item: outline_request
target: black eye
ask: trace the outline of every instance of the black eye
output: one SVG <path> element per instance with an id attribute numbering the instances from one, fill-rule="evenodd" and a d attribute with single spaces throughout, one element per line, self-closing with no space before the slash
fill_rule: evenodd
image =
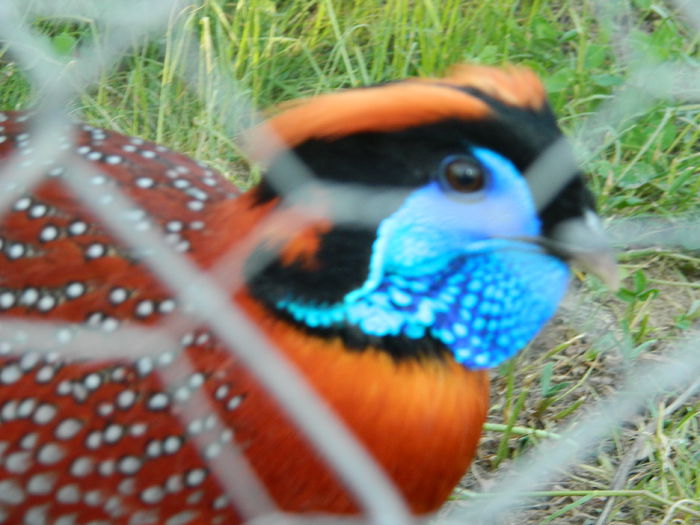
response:
<path id="1" fill-rule="evenodd" d="M 483 165 L 477 160 L 471 157 L 463 156 L 447 158 L 442 164 L 440 176 L 442 182 L 447 188 L 460 193 L 473 193 L 479 191 L 485 186 L 486 180 L 486 173 Z"/>

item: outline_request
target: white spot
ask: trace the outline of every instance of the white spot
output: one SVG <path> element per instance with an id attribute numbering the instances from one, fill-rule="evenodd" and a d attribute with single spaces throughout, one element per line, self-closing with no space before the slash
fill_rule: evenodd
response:
<path id="1" fill-rule="evenodd" d="M 78 154 L 83 155 L 88 154 L 86 153 L 90 152 L 90 147 L 85 145 L 77 148 L 76 151 Z"/>
<path id="2" fill-rule="evenodd" d="M 72 438 L 78 434 L 82 428 L 83 424 L 79 419 L 73 418 L 68 418 L 60 422 L 56 427 L 54 431 L 54 434 L 57 439 L 63 440 L 67 440 Z"/>
<path id="3" fill-rule="evenodd" d="M 215 394 L 215 398 L 220 400 L 225 398 L 228 395 L 229 391 L 229 387 L 226 385 L 221 385 L 216 389 Z"/>
<path id="4" fill-rule="evenodd" d="M 38 495 L 45 495 L 51 492 L 56 481 L 56 477 L 55 474 L 38 474 L 31 477 L 26 485 L 28 493 Z"/>
<path id="5" fill-rule="evenodd" d="M 111 460 L 106 460 L 101 462 L 98 467 L 99 473 L 103 476 L 109 476 L 115 473 L 115 461 L 110 459 Z"/>
<path id="6" fill-rule="evenodd" d="M 184 189 L 190 186 L 192 184 L 188 181 L 189 180 L 177 178 L 179 179 L 175 179 L 172 183 L 172 186 L 179 189 Z"/>
<path id="7" fill-rule="evenodd" d="M 193 230 L 200 230 L 204 229 L 205 225 L 206 224 L 202 221 L 193 221 L 189 223 L 189 228 Z"/>
<path id="8" fill-rule="evenodd" d="M 57 408 L 51 404 L 45 403 L 41 403 L 37 408 L 33 415 L 33 419 L 36 424 L 42 425 L 46 424 L 52 420 L 56 416 L 57 412 Z"/>
<path id="9" fill-rule="evenodd" d="M 91 373 L 86 376 L 83 380 L 84 386 L 90 390 L 94 390 L 98 388 L 102 384 L 102 380 L 99 374 L 95 373 Z"/>
<path id="10" fill-rule="evenodd" d="M 68 227 L 68 231 L 71 235 L 76 236 L 84 234 L 88 228 L 87 223 L 80 221 L 73 221 Z"/>
<path id="11" fill-rule="evenodd" d="M 93 460 L 85 455 L 74 460 L 70 468 L 70 472 L 73 476 L 78 477 L 84 477 L 89 475 L 93 471 L 94 465 Z"/>
<path id="12" fill-rule="evenodd" d="M 56 300 L 53 296 L 49 295 L 43 295 L 38 301 L 36 306 L 39 311 L 44 312 L 48 312 L 56 306 Z"/>
<path id="13" fill-rule="evenodd" d="M 146 433 L 147 429 L 147 425 L 144 423 L 136 423 L 131 426 L 129 430 L 130 435 L 137 437 L 142 436 Z"/>
<path id="14" fill-rule="evenodd" d="M 120 472 L 125 475 L 132 475 L 136 473 L 141 468 L 142 464 L 141 459 L 133 455 L 129 455 L 125 456 L 119 460 L 117 467 Z"/>
<path id="15" fill-rule="evenodd" d="M 152 178 L 148 177 L 140 177 L 135 180 L 135 182 L 136 186 L 140 188 L 146 189 L 151 188 L 155 185 L 155 181 Z"/>
<path id="16" fill-rule="evenodd" d="M 0 293 L 0 309 L 4 309 L 3 310 L 11 308 L 15 303 L 15 295 L 9 291 L 4 292 Z"/>
<path id="17" fill-rule="evenodd" d="M 20 258 L 24 255 L 26 251 L 25 246 L 20 243 L 12 243 L 7 246 L 6 251 L 7 257 L 11 259 L 16 259 Z"/>
<path id="18" fill-rule="evenodd" d="M 204 201 L 208 200 L 208 195 L 202 190 L 198 188 L 193 187 L 188 189 L 186 193 L 197 200 Z"/>
<path id="19" fill-rule="evenodd" d="M 166 223 L 165 227 L 168 232 L 174 232 L 172 233 L 180 232 L 183 228 L 183 223 L 180 221 L 174 220 Z"/>
<path id="20" fill-rule="evenodd" d="M 144 140 L 140 138 L 136 137 L 132 137 L 129 139 L 132 144 L 138 145 L 142 145 L 144 144 Z"/>
<path id="21" fill-rule="evenodd" d="M 72 388 L 70 382 L 66 380 L 61 380 L 58 384 L 56 388 L 56 392 L 60 395 L 65 395 L 69 394 L 72 390 Z"/>
<path id="22" fill-rule="evenodd" d="M 38 441 L 39 436 L 37 432 L 32 432 L 27 434 L 21 439 L 20 444 L 21 447 L 26 450 L 30 450 L 35 448 Z"/>
<path id="23" fill-rule="evenodd" d="M 115 318 L 111 317 L 107 317 L 103 320 L 102 325 L 102 329 L 107 332 L 112 332 L 116 330 L 119 326 L 119 321 Z"/>
<path id="24" fill-rule="evenodd" d="M 228 499 L 226 496 L 220 495 L 222 496 L 217 497 L 215 501 L 213 503 L 213 508 L 217 510 L 221 510 L 227 507 L 228 505 Z"/>
<path id="25" fill-rule="evenodd" d="M 204 207 L 204 203 L 200 201 L 196 200 L 194 201 L 189 201 L 187 204 L 188 209 L 192 210 L 193 211 L 201 211 Z"/>
<path id="26" fill-rule="evenodd" d="M 19 300 L 20 304 L 30 306 L 34 304 L 39 298 L 39 293 L 37 289 L 33 288 L 26 288 L 22 293 Z"/>
<path id="27" fill-rule="evenodd" d="M 149 398 L 147 405 L 149 409 L 154 410 L 163 410 L 168 406 L 169 400 L 167 395 L 163 393 L 156 393 Z"/>
<path id="28" fill-rule="evenodd" d="M 133 494 L 135 490 L 135 480 L 131 478 L 122 481 L 118 486 L 118 491 L 122 494 L 126 495 Z"/>
<path id="29" fill-rule="evenodd" d="M 181 491 L 184 488 L 181 474 L 174 474 L 170 476 L 166 481 L 165 486 L 168 492 L 172 493 Z"/>
<path id="30" fill-rule="evenodd" d="M 57 491 L 56 496 L 57 501 L 64 504 L 72 504 L 77 503 L 80 499 L 80 491 L 77 485 L 73 484 L 69 484 L 71 485 L 66 485 Z"/>
<path id="31" fill-rule="evenodd" d="M 137 149 L 134 145 L 128 144 L 127 144 L 123 146 L 122 149 L 127 152 L 133 152 L 137 151 L 138 147 Z"/>
<path id="32" fill-rule="evenodd" d="M 217 423 L 217 419 L 215 415 L 211 414 L 207 416 L 206 416 L 204 420 L 204 425 L 205 429 L 210 430 L 216 427 Z"/>
<path id="33" fill-rule="evenodd" d="M 188 383 L 190 387 L 190 388 L 194 389 L 198 388 L 203 384 L 205 380 L 205 376 L 201 373 L 197 372 L 198 373 L 193 373 L 189 378 Z"/>
<path id="34" fill-rule="evenodd" d="M 48 211 L 48 207 L 43 204 L 36 204 L 29 209 L 28 215 L 32 218 L 40 218 L 44 216 Z"/>
<path id="35" fill-rule="evenodd" d="M 52 169 L 47 174 L 51 177 L 57 177 L 61 176 L 64 172 L 65 171 L 63 167 L 59 166 Z"/>
<path id="36" fill-rule="evenodd" d="M 18 418 L 27 418 L 31 415 L 35 408 L 37 403 L 35 398 L 27 398 L 20 402 L 17 410 L 17 414 Z"/>
<path id="37" fill-rule="evenodd" d="M 115 367 L 111 373 L 111 377 L 113 381 L 121 381 L 125 379 L 127 374 L 126 369 L 125 367 L 121 366 L 117 367 Z"/>
<path id="38" fill-rule="evenodd" d="M 32 464 L 31 459 L 31 452 L 15 452 L 8 455 L 5 461 L 5 469 L 11 473 L 20 474 L 24 473 L 29 470 Z"/>
<path id="39" fill-rule="evenodd" d="M 98 406 L 97 411 L 99 415 L 106 418 L 107 417 L 114 413 L 114 407 L 112 404 L 103 402 Z"/>
<path id="40" fill-rule="evenodd" d="M 135 309 L 135 314 L 140 317 L 146 317 L 150 315 L 154 312 L 154 305 L 153 301 L 149 300 L 143 300 L 138 303 Z"/>
<path id="41" fill-rule="evenodd" d="M 65 294 L 69 299 L 73 299 L 77 298 L 81 296 L 85 293 L 86 289 L 85 285 L 80 282 L 74 281 L 65 286 Z"/>
<path id="42" fill-rule="evenodd" d="M 105 443 L 113 444 L 120 440 L 124 434 L 124 429 L 121 425 L 115 424 L 110 424 L 105 428 L 103 435 Z"/>
<path id="43" fill-rule="evenodd" d="M 164 440 L 163 445 L 163 449 L 166 454 L 173 454 L 177 452 L 180 448 L 181 444 L 180 438 L 176 436 L 169 436 Z"/>
<path id="44" fill-rule="evenodd" d="M 87 505 L 92 506 L 98 506 L 103 501 L 103 497 L 99 490 L 91 490 L 85 494 L 83 500 Z"/>
<path id="45" fill-rule="evenodd" d="M 186 240 L 184 240 L 180 242 L 175 246 L 175 250 L 178 252 L 183 253 L 189 250 L 190 246 L 190 242 Z"/>
<path id="46" fill-rule="evenodd" d="M 49 382 L 54 378 L 56 370 L 53 366 L 49 365 L 45 365 L 39 369 L 36 373 L 35 380 L 39 383 L 45 383 Z"/>
<path id="47" fill-rule="evenodd" d="M 138 359 L 136 363 L 136 367 L 139 374 L 143 376 L 150 374 L 153 370 L 153 364 L 152 360 L 148 357 L 145 356 Z"/>
<path id="48" fill-rule="evenodd" d="M 199 468 L 195 469 L 191 469 L 186 475 L 185 480 L 187 485 L 191 487 L 196 486 L 202 483 L 206 477 L 206 470 Z"/>
<path id="49" fill-rule="evenodd" d="M 131 390 L 123 390 L 118 394 L 116 398 L 116 402 L 118 407 L 124 409 L 130 408 L 134 403 L 136 399 L 136 394 Z"/>
<path id="50" fill-rule="evenodd" d="M 90 180 L 93 185 L 104 185 L 107 181 L 107 177 L 104 177 L 106 176 L 99 174 L 101 175 L 96 175 L 92 177 L 91 178 Z"/>
<path id="51" fill-rule="evenodd" d="M 97 151 L 92 151 L 86 155 L 86 159 L 92 161 L 97 161 L 101 159 L 102 157 L 102 153 Z"/>
<path id="52" fill-rule="evenodd" d="M 0 381 L 4 384 L 11 384 L 19 380 L 22 376 L 21 370 L 18 365 L 14 364 L 10 364 L 2 368 L 0 372 Z"/>
<path id="53" fill-rule="evenodd" d="M 123 162 L 123 158 L 121 156 L 117 155 L 110 155 L 105 158 L 105 162 L 108 164 L 115 165 L 120 163 Z"/>
<path id="54" fill-rule="evenodd" d="M 185 402 L 190 398 L 191 394 L 189 388 L 185 386 L 181 386 L 176 389 L 173 394 L 176 401 L 181 402 Z"/>
<path id="55" fill-rule="evenodd" d="M 92 243 L 86 248 L 85 252 L 85 256 L 89 259 L 94 259 L 99 258 L 104 256 L 106 252 L 106 246 L 100 243 Z"/>
<path id="56" fill-rule="evenodd" d="M 211 459 L 219 455 L 222 449 L 221 445 L 218 443 L 211 443 L 206 447 L 205 452 L 205 456 L 209 459 Z"/>
<path id="57" fill-rule="evenodd" d="M 0 481 L 0 503 L 3 503 L 11 505 L 20 505 L 25 499 L 25 495 L 23 490 L 19 484 L 15 481 L 10 479 L 11 480 L 4 480 Z"/>
<path id="58" fill-rule="evenodd" d="M 160 441 L 156 439 L 150 441 L 146 447 L 146 454 L 152 458 L 158 457 L 162 455 L 162 445 Z"/>
<path id="59" fill-rule="evenodd" d="M 128 297 L 128 293 L 126 289 L 120 287 L 116 287 L 111 290 L 109 294 L 109 299 L 111 303 L 115 305 L 124 302 Z"/>
<path id="60" fill-rule="evenodd" d="M 164 495 L 164 491 L 161 487 L 157 486 L 152 486 L 145 489 L 141 494 L 141 498 L 144 503 L 150 504 L 154 504 L 158 503 L 163 499 Z"/>
<path id="61" fill-rule="evenodd" d="M 54 240 L 58 237 L 59 233 L 59 229 L 55 226 L 51 224 L 47 224 L 41 231 L 39 235 L 39 240 L 42 242 L 49 242 Z"/>
<path id="62" fill-rule="evenodd" d="M 65 450 L 59 445 L 55 443 L 48 443 L 41 447 L 38 453 L 37 458 L 40 463 L 44 465 L 52 465 L 62 460 L 65 456 Z"/>
<path id="63" fill-rule="evenodd" d="M 32 202 L 31 198 L 27 197 L 22 197 L 16 201 L 13 207 L 14 210 L 18 211 L 22 211 L 26 210 L 30 207 Z"/>
<path id="64" fill-rule="evenodd" d="M 23 517 L 23 525 L 45 525 L 47 522 L 47 515 L 50 504 L 45 504 L 44 505 L 36 506 L 29 508 L 25 513 Z"/>
<path id="65" fill-rule="evenodd" d="M 102 433 L 99 431 L 91 431 L 87 436 L 85 442 L 86 447 L 93 450 L 99 448 L 102 444 Z"/>
<path id="66" fill-rule="evenodd" d="M 164 523 L 164 525 L 187 525 L 195 523 L 195 519 L 199 515 L 199 511 L 183 511 L 176 514 L 170 516 Z"/>
<path id="67" fill-rule="evenodd" d="M 188 433 L 195 435 L 201 433 L 204 429 L 202 420 L 198 418 L 193 420 L 192 420 L 188 425 L 187 429 Z"/>
<path id="68" fill-rule="evenodd" d="M 230 399 L 227 405 L 227 409 L 230 410 L 234 410 L 239 407 L 242 402 L 244 398 L 244 396 L 240 395 L 236 395 Z"/>
<path id="69" fill-rule="evenodd" d="M 63 515 L 57 518 L 53 525 L 75 525 L 77 524 L 76 517 L 77 519 L 77 514 L 73 513 L 74 514 L 69 514 Z"/>
<path id="70" fill-rule="evenodd" d="M 175 357 L 173 353 L 171 352 L 165 352 L 157 356 L 158 365 L 162 367 L 168 366 L 169 365 L 173 362 Z"/>
<path id="71" fill-rule="evenodd" d="M 143 150 L 142 152 L 141 150 L 141 155 L 145 158 L 152 159 L 156 157 L 157 156 L 156 152 L 149 150 Z"/>
<path id="72" fill-rule="evenodd" d="M 30 370 L 35 367 L 38 363 L 41 357 L 38 352 L 28 352 L 22 355 L 20 362 L 20 366 L 25 372 Z"/>

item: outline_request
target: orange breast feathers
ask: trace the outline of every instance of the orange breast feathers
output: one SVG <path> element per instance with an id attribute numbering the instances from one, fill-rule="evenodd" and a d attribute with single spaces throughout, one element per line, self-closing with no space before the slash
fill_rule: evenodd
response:
<path id="1" fill-rule="evenodd" d="M 480 436 L 488 405 L 488 375 L 486 371 L 470 371 L 449 359 L 435 359 L 396 361 L 383 352 L 368 350 L 361 352 L 349 351 L 337 340 L 327 340 L 307 335 L 272 317 L 251 299 L 241 295 L 241 303 L 275 344 L 282 349 L 302 371 L 311 384 L 348 425 L 394 480 L 413 510 L 420 513 L 436 510 L 447 498 L 471 461 Z M 343 489 L 328 482 L 334 478 L 307 445 L 301 446 L 297 432 L 279 414 L 275 417 L 251 403 L 249 407 L 251 420 L 250 427 L 258 438 L 250 441 L 250 458 L 264 479 L 277 480 L 267 485 L 284 508 L 301 510 L 298 506 L 334 512 L 345 512 L 358 510 Z M 315 507 L 289 496 L 308 489 L 319 506 Z M 292 475 L 280 477 L 274 474 L 283 464 Z M 288 435 L 277 444 L 275 432 Z M 274 431 L 269 426 L 272 420 L 279 421 Z"/>

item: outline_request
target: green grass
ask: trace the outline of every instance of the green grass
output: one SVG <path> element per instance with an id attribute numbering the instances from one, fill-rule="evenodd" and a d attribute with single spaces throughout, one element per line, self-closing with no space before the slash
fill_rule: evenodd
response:
<path id="1" fill-rule="evenodd" d="M 625 85 L 642 68 L 661 63 L 700 66 L 699 35 L 670 8 L 671 2 L 647 0 L 614 3 L 616 7 L 598 10 L 590 1 L 496 0 L 491 1 L 423 0 L 278 0 L 207 0 L 173 15 L 165 30 L 134 42 L 129 52 L 76 99 L 71 110 L 91 123 L 155 140 L 206 161 L 244 185 L 249 182 L 234 138 L 250 116 L 228 89 L 233 84 L 260 109 L 291 98 L 416 75 L 436 75 L 460 60 L 491 64 L 510 62 L 528 65 L 542 76 L 564 129 L 573 132 L 621 92 L 643 100 L 652 85 Z M 589 302 L 576 301 L 529 350 L 495 373 L 493 404 L 475 471 L 484 477 L 521 455 L 600 398 L 612 392 L 621 373 L 634 362 L 655 359 L 700 320 L 700 257 L 697 244 L 684 251 L 672 247 L 632 249 L 621 255 L 625 289 L 613 297 L 591 278 L 577 285 Z M 518 523 L 593 523 L 610 495 L 616 497 L 606 523 L 697 523 L 700 506 L 700 445 L 697 441 L 700 405 L 694 396 L 670 413 L 664 409 L 675 397 L 655 401 L 634 421 L 597 448 L 591 458 L 562 475 L 561 490 L 543 492 L 537 506 L 518 518 Z M 586 166 L 603 215 L 615 219 L 651 216 L 669 218 L 697 215 L 700 208 L 699 170 L 700 104 L 681 99 L 657 99 L 641 110 L 623 113 L 620 121 L 612 125 L 603 117 L 587 128 L 582 140 L 600 137 Z M 103 43 L 110 31 L 91 19 L 73 18 L 32 20 L 33 25 L 65 60 L 66 77 L 87 46 Z M 41 96 L 41 89 L 32 90 L 5 48 L 0 48 L 0 108 L 24 108 Z M 609 322 L 608 334 L 592 336 L 579 311 L 590 307 Z M 631 454 L 637 454 L 627 473 L 620 467 Z M 617 30 L 628 27 L 627 40 L 621 44 Z M 472 473 L 466 485 L 479 490 L 479 483 Z M 616 473 L 624 473 L 622 482 L 613 483 Z"/>

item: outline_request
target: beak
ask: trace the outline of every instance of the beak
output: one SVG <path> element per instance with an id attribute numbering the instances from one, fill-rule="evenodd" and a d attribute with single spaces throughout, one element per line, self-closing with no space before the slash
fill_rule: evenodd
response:
<path id="1" fill-rule="evenodd" d="M 620 279 L 614 252 L 610 245 L 597 215 L 591 210 L 587 210 L 583 216 L 565 220 L 556 226 L 549 236 L 553 243 L 547 247 L 553 252 L 583 270 L 597 276 L 613 291 L 617 291 L 620 286 Z"/>

